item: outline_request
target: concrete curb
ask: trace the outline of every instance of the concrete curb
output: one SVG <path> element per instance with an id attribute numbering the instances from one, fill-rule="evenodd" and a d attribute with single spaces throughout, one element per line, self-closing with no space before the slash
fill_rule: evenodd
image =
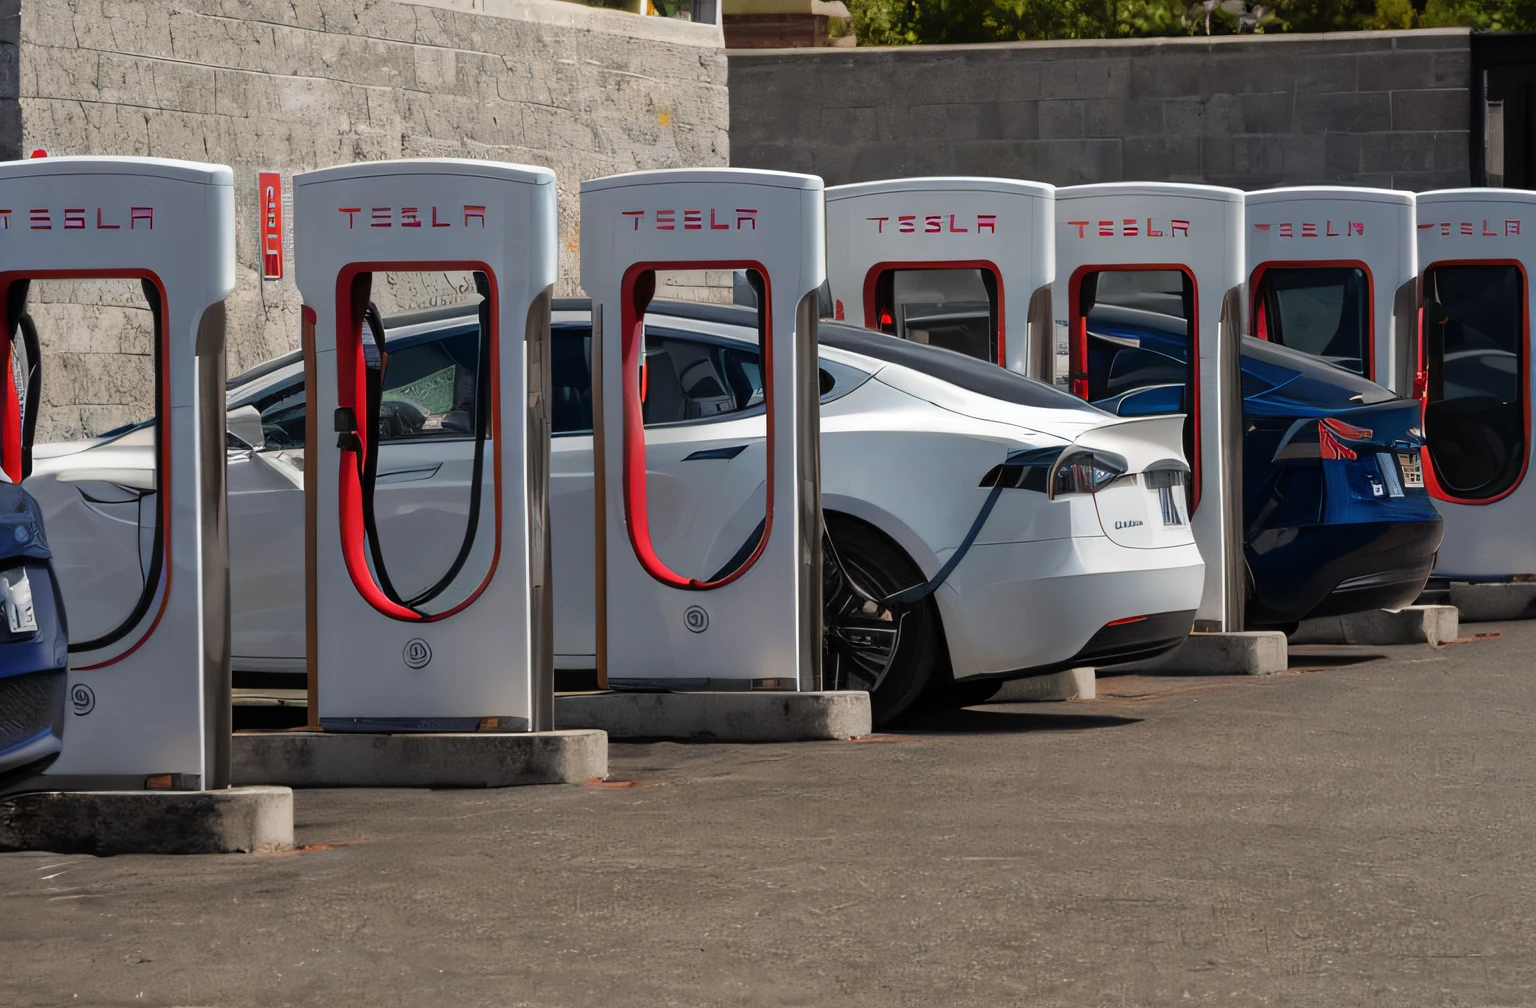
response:
<path id="1" fill-rule="evenodd" d="M 1008 681 L 987 703 L 1042 702 L 1095 699 L 1096 693 L 1096 678 L 1095 669 L 1088 667 L 1070 669 L 1048 675 Z"/>
<path id="2" fill-rule="evenodd" d="M 1536 582 L 1523 581 L 1503 583 L 1451 583 L 1449 590 L 1449 602 L 1459 610 L 1461 623 L 1488 622 L 1536 618 Z"/>
<path id="3" fill-rule="evenodd" d="M 1193 633 L 1180 646 L 1158 658 L 1113 667 L 1117 672 L 1187 675 L 1265 675 L 1288 669 L 1287 640 L 1285 634 L 1279 631 L 1241 631 L 1243 632 Z"/>
<path id="4" fill-rule="evenodd" d="M 783 742 L 845 739 L 867 735 L 873 731 L 868 693 L 848 691 L 797 692 L 600 693 L 560 696 L 555 699 L 555 721 L 559 726 L 600 728 L 614 738 L 657 738 L 739 742 Z"/>
<path id="5" fill-rule="evenodd" d="M 240 733 L 233 736 L 232 771 L 236 783 L 273 783 L 296 787 L 493 787 L 582 782 L 607 776 L 607 738 L 602 731 L 555 731 L 534 733 L 377 734 L 301 732 Z"/>
<path id="6" fill-rule="evenodd" d="M 199 854 L 273 851 L 293 848 L 293 798 L 287 787 L 237 787 L 220 791 L 40 792 L 10 797 L 0 802 L 0 850 L 37 850 L 65 854 Z"/>
<path id="7" fill-rule="evenodd" d="M 1458 608 L 1447 605 L 1414 605 L 1395 611 L 1379 610 L 1304 621 L 1290 637 L 1291 644 L 1346 644 L 1379 646 L 1424 643 L 1437 646 L 1458 636 Z"/>

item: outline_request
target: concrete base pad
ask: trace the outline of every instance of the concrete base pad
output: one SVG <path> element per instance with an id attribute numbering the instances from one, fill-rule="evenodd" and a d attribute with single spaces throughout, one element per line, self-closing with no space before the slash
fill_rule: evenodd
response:
<path id="1" fill-rule="evenodd" d="M 238 787 L 220 791 L 40 792 L 0 799 L 0 850 L 36 850 L 67 854 L 205 854 L 285 850 L 293 847 L 293 794 L 287 787 Z"/>
<path id="2" fill-rule="evenodd" d="M 614 738 L 658 738 L 740 742 L 779 742 L 845 739 L 867 735 L 873 731 L 868 693 L 848 691 L 808 692 L 749 692 L 643 693 L 603 693 L 556 696 L 555 721 L 560 726 L 601 728 Z"/>
<path id="3" fill-rule="evenodd" d="M 495 787 L 538 784 L 579 783 L 607 776 L 607 738 L 602 731 L 561 731 L 520 733 L 368 734 L 305 732 L 238 733 L 233 736 L 232 773 L 236 783 L 271 783 L 299 787 Z"/>
<path id="4" fill-rule="evenodd" d="M 1173 675 L 1261 675 L 1284 671 L 1288 666 L 1286 634 L 1279 631 L 1244 631 L 1230 632 L 1192 633 L 1185 642 L 1166 654 L 1157 658 L 1113 667 L 1118 672 L 1143 673 Z"/>
<path id="5" fill-rule="evenodd" d="M 1452 583 L 1449 590 L 1450 602 L 1459 610 L 1461 622 L 1487 622 L 1536 618 L 1536 582 L 1522 581 L 1518 582 L 1483 584 Z"/>
<path id="6" fill-rule="evenodd" d="M 1396 611 L 1380 610 L 1304 621 L 1290 637 L 1291 644 L 1346 644 L 1378 646 L 1423 643 L 1437 646 L 1458 636 L 1458 612 L 1456 606 L 1440 605 L 1414 605 Z"/>
<path id="7" fill-rule="evenodd" d="M 1096 674 L 1092 667 L 1070 669 L 1048 675 L 1009 681 L 988 702 L 994 703 L 1015 702 L 1064 701 L 1079 699 L 1094 699 L 1096 695 Z"/>

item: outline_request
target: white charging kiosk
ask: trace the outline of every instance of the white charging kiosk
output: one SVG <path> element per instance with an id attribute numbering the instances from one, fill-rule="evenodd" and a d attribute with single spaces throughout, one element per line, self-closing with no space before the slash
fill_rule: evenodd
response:
<path id="1" fill-rule="evenodd" d="M 546 731 L 552 727 L 553 666 L 548 517 L 549 311 L 557 267 L 555 177 L 548 169 L 475 160 L 421 159 L 347 165 L 294 175 L 295 266 L 304 307 L 309 433 L 306 453 L 309 661 L 319 726 L 328 731 L 375 732 Z M 378 449 L 378 387 L 389 365 L 379 318 L 369 307 L 373 274 L 396 271 L 464 272 L 481 292 L 474 421 L 483 486 L 472 485 L 466 535 L 492 539 L 491 547 L 444 556 L 440 595 L 406 598 L 392 589 L 372 516 L 369 462 Z"/>
<path id="2" fill-rule="evenodd" d="M 828 277 L 835 317 L 906 338 L 937 344 L 1037 377 L 1050 374 L 1050 285 L 1054 275 L 1053 186 L 1034 182 L 978 177 L 894 179 L 827 188 Z"/>
<path id="3" fill-rule="evenodd" d="M 1321 186 L 1285 188 L 1251 192 L 1246 195 L 1247 287 L 1245 305 L 1248 334 L 1317 355 L 1406 396 L 1412 394 L 1417 368 L 1417 299 L 1413 193 L 1392 190 Z"/>
<path id="4" fill-rule="evenodd" d="M 155 520 L 141 593 L 127 616 L 115 628 L 69 644 L 68 720 L 59 757 L 31 786 L 48 790 L 201 790 L 227 787 L 230 782 L 230 718 L 228 533 L 224 475 L 225 299 L 234 286 L 235 263 L 233 178 L 227 166 L 154 158 L 50 157 L 0 163 L 0 285 L 12 328 L 25 305 L 27 284 L 38 279 L 123 279 L 139 281 L 154 318 Z"/>
<path id="5" fill-rule="evenodd" d="M 581 183 L 582 284 L 593 301 L 594 445 L 597 541 L 596 619 L 599 680 L 617 688 L 811 691 L 821 689 L 821 524 L 819 515 L 817 293 L 825 277 L 824 190 L 819 177 L 737 169 L 681 169 L 624 174 Z M 758 526 L 731 524 L 708 547 L 710 569 L 680 574 L 658 548 L 653 531 L 677 517 L 654 508 L 647 475 L 665 450 L 664 433 L 649 438 L 645 422 L 646 309 L 656 288 L 656 272 L 675 269 L 743 270 L 755 288 L 759 314 L 762 411 L 753 436 L 722 442 L 721 456 L 685 462 L 685 466 L 756 466 L 751 482 Z"/>
<path id="6" fill-rule="evenodd" d="M 1182 355 L 1189 369 L 1182 396 L 1171 385 L 1166 411 L 1189 415 L 1185 445 L 1193 473 L 1190 497 L 1193 531 L 1206 566 L 1205 591 L 1194 622 L 1197 631 L 1242 631 L 1245 591 L 1241 528 L 1241 503 L 1240 288 L 1243 281 L 1243 192 L 1214 186 L 1149 183 L 1110 183 L 1058 188 L 1055 200 L 1056 279 L 1052 296 L 1059 351 L 1066 343 L 1065 361 L 1058 355 L 1058 380 L 1083 399 L 1105 400 L 1101 359 L 1091 345 L 1090 328 L 1106 347 Z M 1098 320 L 1091 326 L 1089 314 L 1102 305 Z M 1116 328 L 1146 335 L 1115 335 Z"/>
<path id="7" fill-rule="evenodd" d="M 1435 577 L 1458 581 L 1496 581 L 1536 573 L 1536 538 L 1529 532 L 1536 492 L 1531 480 L 1532 345 L 1530 276 L 1536 265 L 1536 192 L 1485 188 L 1424 192 L 1417 197 L 1417 240 L 1422 308 L 1425 385 L 1425 482 L 1444 521 L 1444 537 L 1437 557 Z"/>

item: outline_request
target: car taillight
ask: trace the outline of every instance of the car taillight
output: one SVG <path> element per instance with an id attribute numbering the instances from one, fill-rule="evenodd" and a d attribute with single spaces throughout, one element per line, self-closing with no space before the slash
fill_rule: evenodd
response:
<path id="1" fill-rule="evenodd" d="M 1124 458 L 1107 453 L 1083 451 L 1076 451 L 1064 456 L 1057 465 L 1050 480 L 1049 496 L 1053 498 L 1064 494 L 1083 493 L 1094 493 L 1127 472 L 1129 466 Z"/>

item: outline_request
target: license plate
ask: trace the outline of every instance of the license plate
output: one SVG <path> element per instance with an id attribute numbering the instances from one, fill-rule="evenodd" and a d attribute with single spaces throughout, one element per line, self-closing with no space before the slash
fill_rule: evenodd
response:
<path id="1" fill-rule="evenodd" d="M 8 628 L 11 633 L 36 632 L 38 628 L 35 616 L 31 586 L 25 568 L 17 568 L 0 572 L 0 591 L 4 595 L 0 602 L 5 610 Z"/>
<path id="2" fill-rule="evenodd" d="M 1413 487 L 1422 488 L 1424 484 L 1421 455 L 1416 454 L 1400 454 L 1398 457 L 1402 472 L 1405 487 Z"/>

